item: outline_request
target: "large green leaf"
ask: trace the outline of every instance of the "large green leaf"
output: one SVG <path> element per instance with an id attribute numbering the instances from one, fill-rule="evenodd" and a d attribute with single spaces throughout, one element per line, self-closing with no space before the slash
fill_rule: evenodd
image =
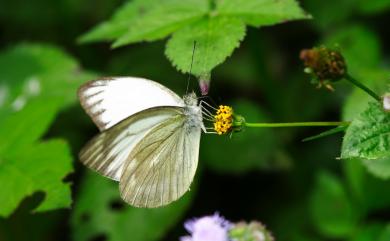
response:
<path id="1" fill-rule="evenodd" d="M 45 192 L 45 200 L 34 210 L 39 211 L 46 211 L 58 208 L 69 207 L 71 202 L 70 184 L 62 181 L 65 176 L 73 170 L 72 165 L 72 159 L 66 143 L 59 140 L 52 140 L 28 146 L 18 150 L 11 150 L 5 154 L 1 155 L 0 160 L 0 181 L 2 189 L 0 193 L 0 216 L 9 216 L 23 198 L 39 191 Z"/>
<path id="2" fill-rule="evenodd" d="M 353 230 L 357 221 L 357 217 L 354 213 L 353 207 L 341 182 L 333 175 L 326 173 L 320 173 L 318 176 L 315 188 L 311 198 L 311 212 L 315 225 L 322 234 L 326 236 L 335 238 L 348 237 Z"/>
<path id="3" fill-rule="evenodd" d="M 60 102 L 58 99 L 50 98 L 38 98 L 40 99 L 31 100 L 21 111 L 12 112 L 0 119 L 0 155 L 1 155 L 14 150 L 18 150 L 24 146 L 37 141 L 46 131 L 50 124 L 54 119 L 59 110 Z"/>
<path id="4" fill-rule="evenodd" d="M 154 41 L 166 37 L 175 31 L 203 17 L 208 12 L 208 2 L 205 0 L 189 0 L 185 1 L 181 0 L 166 0 L 159 4 L 158 4 L 146 13 L 136 19 L 131 23 L 131 27 L 128 28 L 128 32 L 119 37 L 117 41 L 114 42 L 113 46 L 117 47 L 132 43 L 143 41 Z"/>
<path id="5" fill-rule="evenodd" d="M 300 7 L 298 3 L 294 0 L 275 1 L 273 0 L 217 0 L 217 11 L 219 14 L 237 17 L 243 19 L 246 24 L 256 27 L 267 25 L 271 25 L 292 20 L 310 18 L 310 15 L 306 14 Z"/>
<path id="6" fill-rule="evenodd" d="M 89 173 L 84 179 L 79 192 L 72 216 L 71 221 L 73 232 L 73 237 L 75 241 L 86 241 L 101 236 L 105 236 L 107 241 L 119 241 L 129 239 L 133 241 L 147 241 L 160 240 L 167 231 L 183 217 L 184 211 L 188 208 L 195 190 L 190 191 L 178 201 L 171 204 L 165 207 L 152 209 L 136 208 L 129 206 L 120 199 L 119 192 L 118 183 L 93 173 Z"/>
<path id="7" fill-rule="evenodd" d="M 60 50 L 52 46 L 32 44 L 24 44 L 9 49 L 0 55 L 0 174 L 0 181 L 2 185 L 0 215 L 7 216 L 13 212 L 21 201 L 35 192 L 43 191 L 45 198 L 35 210 L 44 211 L 60 208 L 69 207 L 71 201 L 70 184 L 62 181 L 67 174 L 71 173 L 73 169 L 71 164 L 72 160 L 66 143 L 59 141 L 49 141 L 41 142 L 41 138 L 46 132 L 60 111 L 76 101 L 76 92 L 79 85 L 93 75 L 81 71 L 76 61 Z"/>
<path id="8" fill-rule="evenodd" d="M 373 102 L 368 105 L 368 108 L 352 121 L 346 132 L 346 134 L 343 140 L 341 158 L 352 158 L 375 159 L 389 157 L 390 155 L 390 113 L 384 111 L 380 103 L 376 102 Z"/>
<path id="9" fill-rule="evenodd" d="M 191 67 L 191 63 L 193 52 L 194 44 L 196 41 L 196 46 L 195 53 L 193 57 L 194 60 L 192 68 L 192 73 L 199 76 L 209 74 L 213 68 L 225 61 L 226 58 L 232 54 L 233 50 L 239 46 L 240 42 L 245 37 L 245 25 L 240 19 L 219 16 L 215 17 L 204 18 L 200 21 L 193 24 L 174 33 L 172 37 L 167 43 L 166 54 L 171 61 L 177 68 L 183 72 L 189 72 Z"/>
<path id="10" fill-rule="evenodd" d="M 198 76 L 209 75 L 212 69 L 223 62 L 239 45 L 245 34 L 245 25 L 249 24 L 256 27 L 284 22 L 288 20 L 308 18 L 308 15 L 304 13 L 295 0 L 278 1 L 268 0 L 243 0 L 223 1 L 193 0 L 134 0 L 121 7 L 109 21 L 103 23 L 80 38 L 80 42 L 89 42 L 103 40 L 110 40 L 114 41 L 113 47 L 118 47 L 123 45 L 145 41 L 155 41 L 173 35 L 166 46 L 166 53 L 173 65 L 183 72 L 189 72 L 191 63 L 194 41 L 198 43 L 195 53 L 193 73 Z"/>
<path id="11" fill-rule="evenodd" d="M 6 93 L 0 99 L 0 108 L 18 107 L 18 99 L 26 102 L 30 99 L 43 96 L 47 97 L 62 98 L 64 107 L 75 102 L 77 88 L 84 82 L 95 77 L 95 75 L 91 73 L 83 71 L 74 59 L 60 49 L 49 45 L 31 44 L 21 44 L 11 48 L 0 54 L 0 92 Z"/>

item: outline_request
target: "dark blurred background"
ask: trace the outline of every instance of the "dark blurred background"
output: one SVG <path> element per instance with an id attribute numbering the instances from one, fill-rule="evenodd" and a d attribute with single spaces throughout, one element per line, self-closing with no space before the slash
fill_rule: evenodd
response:
<path id="1" fill-rule="evenodd" d="M 189 218 L 207 215 L 218 212 L 231 221 L 258 220 L 264 223 L 279 241 L 318 241 L 322 240 L 383 241 L 384 233 L 389 232 L 390 210 L 390 182 L 378 178 L 369 173 L 359 160 L 339 160 L 341 133 L 311 142 L 301 142 L 303 138 L 319 133 L 324 128 L 248 129 L 231 137 L 225 136 L 203 135 L 200 152 L 199 168 L 193 187 L 183 200 L 164 210 L 154 211 L 133 209 L 120 201 L 116 184 L 92 173 L 77 161 L 77 154 L 83 144 L 98 131 L 74 100 L 56 116 L 44 138 L 64 137 L 71 147 L 75 172 L 65 178 L 64 182 L 72 182 L 73 208 L 34 213 L 29 212 L 45 198 L 44 192 L 38 192 L 24 199 L 15 212 L 6 218 L 0 218 L 0 241 L 17 240 L 91 240 L 177 240 L 185 233 L 183 222 Z M 335 83 L 335 93 L 310 85 L 310 78 L 303 73 L 303 66 L 299 59 L 299 50 L 321 44 L 338 44 L 345 54 L 351 74 L 372 87 L 388 85 L 389 76 L 390 1 L 338 0 L 301 0 L 302 7 L 314 16 L 312 20 L 298 21 L 258 29 L 248 28 L 247 35 L 241 45 L 228 60 L 213 71 L 209 104 L 228 104 L 252 122 L 269 121 L 281 122 L 298 121 L 336 121 L 351 118 L 355 113 L 354 104 L 361 94 L 346 83 Z M 6 59 L 7 52 L 21 43 L 46 44 L 60 48 L 78 62 L 79 71 L 89 71 L 91 76 L 140 76 L 158 81 L 181 95 L 186 90 L 187 76 L 179 73 L 164 56 L 164 41 L 136 44 L 112 50 L 109 43 L 78 45 L 76 39 L 97 24 L 109 18 L 125 1 L 119 0 L 29 0 L 0 0 L 0 41 L 3 69 L 19 68 Z M 190 87 L 198 91 L 197 82 L 193 79 Z"/>

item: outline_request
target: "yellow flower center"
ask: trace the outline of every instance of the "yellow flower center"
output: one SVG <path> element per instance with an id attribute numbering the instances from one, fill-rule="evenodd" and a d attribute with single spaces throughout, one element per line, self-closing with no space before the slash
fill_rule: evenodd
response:
<path id="1" fill-rule="evenodd" d="M 214 117 L 214 130 L 220 135 L 224 134 L 228 132 L 232 129 L 233 121 L 233 110 L 231 107 L 227 106 L 220 105 Z"/>

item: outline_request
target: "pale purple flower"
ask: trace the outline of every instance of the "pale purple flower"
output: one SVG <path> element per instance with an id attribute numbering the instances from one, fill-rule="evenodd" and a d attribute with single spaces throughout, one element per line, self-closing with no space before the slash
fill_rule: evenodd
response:
<path id="1" fill-rule="evenodd" d="M 184 225 L 186 229 L 191 235 L 187 236 L 181 237 L 180 241 L 229 241 L 228 232 L 231 226 L 231 224 L 217 213 L 211 216 L 207 216 L 187 221 Z"/>

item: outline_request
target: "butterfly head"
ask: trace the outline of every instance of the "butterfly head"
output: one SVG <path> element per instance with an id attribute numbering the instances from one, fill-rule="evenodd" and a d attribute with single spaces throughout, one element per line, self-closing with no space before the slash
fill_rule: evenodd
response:
<path id="1" fill-rule="evenodd" d="M 192 93 L 189 93 L 185 95 L 184 95 L 183 99 L 186 106 L 197 106 L 198 104 L 198 102 L 196 94 L 194 92 L 190 92 Z"/>

